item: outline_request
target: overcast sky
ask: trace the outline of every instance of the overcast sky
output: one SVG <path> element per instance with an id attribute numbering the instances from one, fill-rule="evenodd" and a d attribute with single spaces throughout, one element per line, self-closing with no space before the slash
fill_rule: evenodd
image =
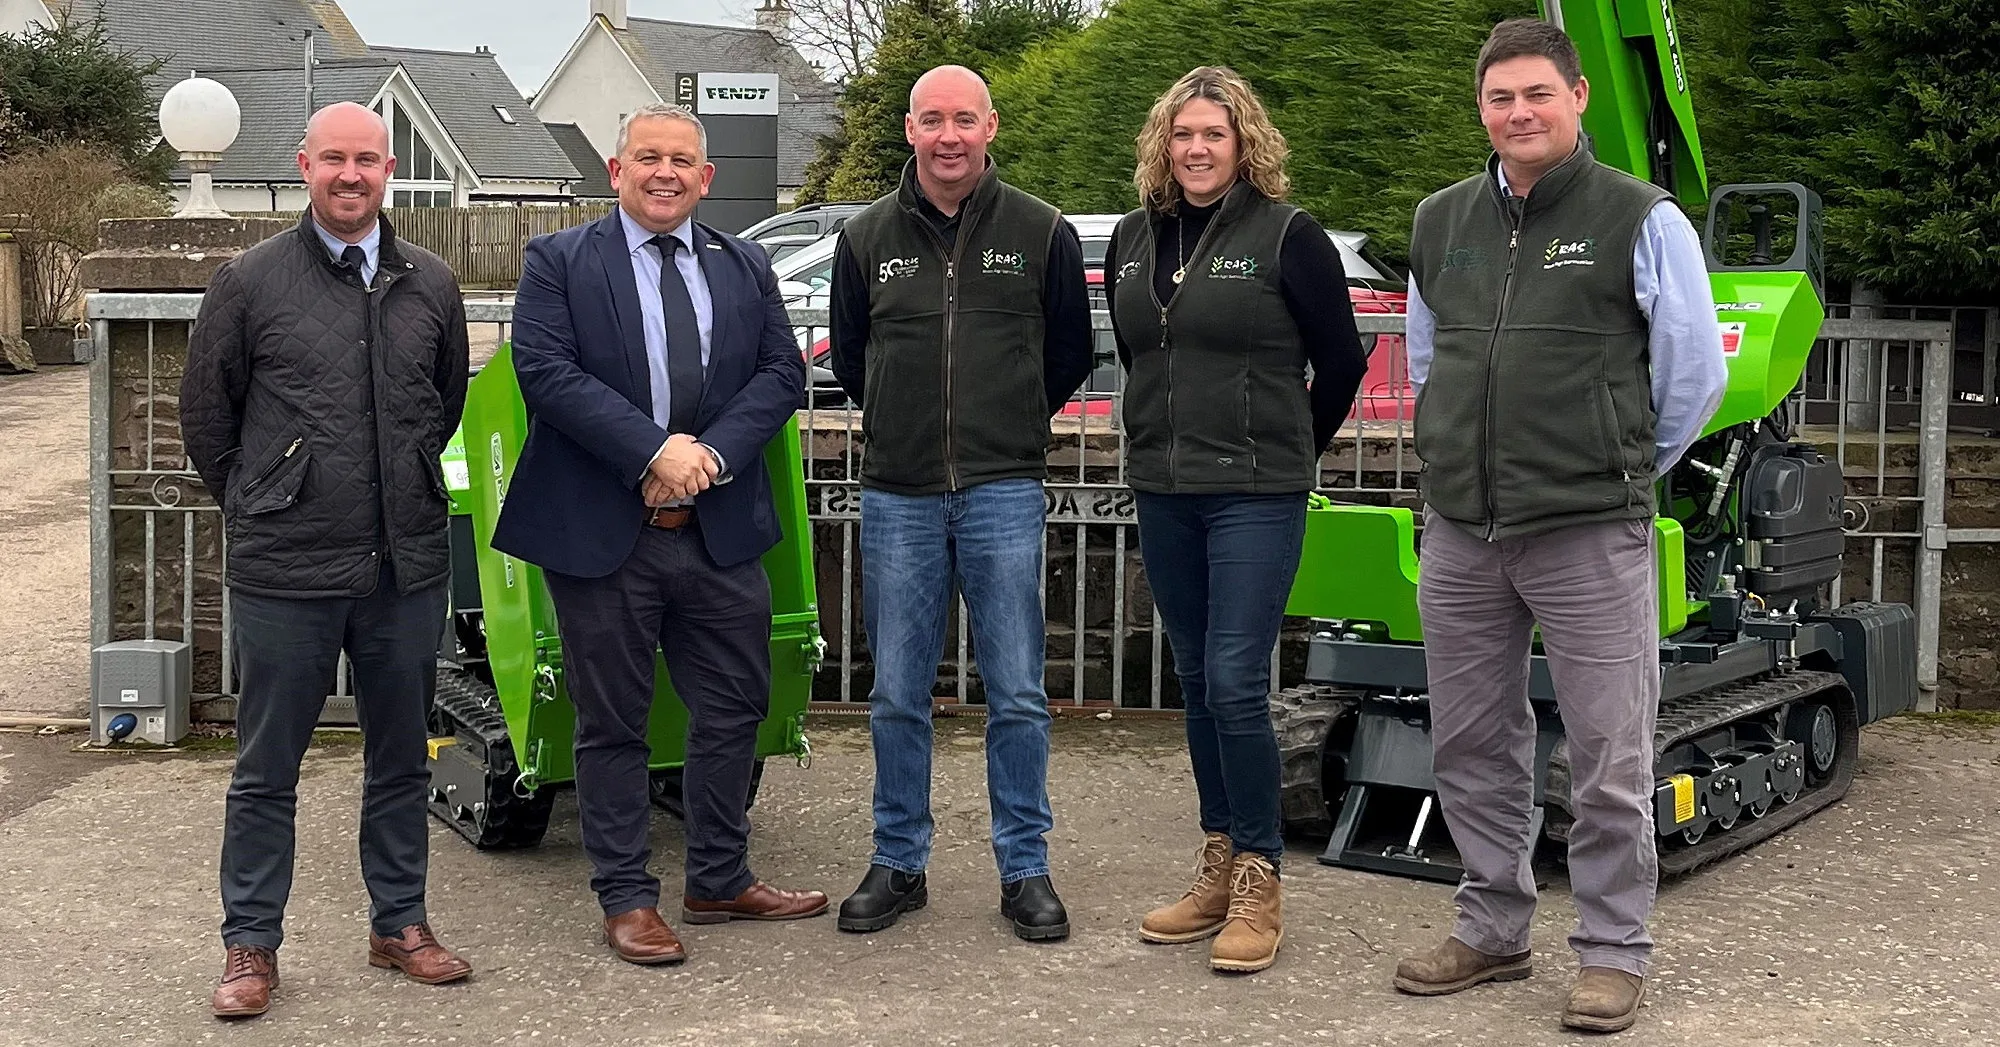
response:
<path id="1" fill-rule="evenodd" d="M 587 23 L 591 0 L 341 0 L 341 7 L 369 44 L 468 51 L 482 44 L 495 51 L 503 68 L 524 96 L 534 95 Z M 634 16 L 716 24 L 753 25 L 756 0 L 629 0 L 629 13 Z"/>

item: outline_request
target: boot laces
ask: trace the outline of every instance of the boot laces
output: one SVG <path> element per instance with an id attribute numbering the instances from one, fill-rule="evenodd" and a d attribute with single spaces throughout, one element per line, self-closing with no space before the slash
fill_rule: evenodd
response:
<path id="1" fill-rule="evenodd" d="M 1218 878 L 1230 865 L 1227 858 L 1218 861 L 1210 859 L 1211 849 L 1209 844 L 1205 843 L 1198 856 L 1197 876 L 1185 897 L 1193 897 L 1203 894 L 1214 886 Z"/>
<path id="2" fill-rule="evenodd" d="M 1270 866 L 1260 858 L 1248 858 L 1237 862 L 1232 873 L 1231 896 L 1227 915 L 1228 919 L 1253 920 L 1259 915 L 1262 889 L 1272 878 Z"/>

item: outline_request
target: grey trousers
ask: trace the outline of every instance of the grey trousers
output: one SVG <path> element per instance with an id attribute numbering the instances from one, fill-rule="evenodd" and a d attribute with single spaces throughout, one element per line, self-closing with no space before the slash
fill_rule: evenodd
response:
<path id="1" fill-rule="evenodd" d="M 406 596 L 396 592 L 391 571 L 385 563 L 373 594 L 359 598 L 291 599 L 232 593 L 233 641 L 239 671 L 238 752 L 227 799 L 220 865 L 223 943 L 279 948 L 283 938 L 282 922 L 293 879 L 297 785 L 301 763 L 327 697 L 334 689 L 339 654 L 348 654 L 364 751 L 359 843 L 360 868 L 371 900 L 370 927 L 383 936 L 424 920 L 428 849 L 426 712 L 435 687 L 437 649 L 446 614 L 446 585 L 442 582 Z"/>
<path id="2" fill-rule="evenodd" d="M 1456 895 L 1459 913 L 1452 936 L 1487 954 L 1526 952 L 1537 898 L 1530 866 L 1535 720 L 1526 694 L 1532 629 L 1539 625 L 1568 745 L 1575 823 L 1569 841 L 1569 874 L 1579 918 L 1568 941 L 1583 966 L 1603 966 L 1644 976 L 1653 944 L 1646 925 L 1656 897 L 1658 872 L 1652 813 L 1654 729 L 1659 695 L 1658 633 L 1651 520 L 1586 524 L 1524 538 L 1487 542 L 1426 511 L 1418 601 L 1425 631 L 1436 779 L 1441 810 L 1466 870 Z"/>

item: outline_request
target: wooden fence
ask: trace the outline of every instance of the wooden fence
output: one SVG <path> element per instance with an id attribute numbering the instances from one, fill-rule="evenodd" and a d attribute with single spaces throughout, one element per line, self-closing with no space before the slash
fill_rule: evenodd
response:
<path id="1" fill-rule="evenodd" d="M 531 238 L 593 221 L 610 213 L 615 203 L 548 205 L 386 208 L 384 212 L 399 237 L 437 253 L 451 266 L 461 286 L 470 289 L 511 289 L 518 281 L 523 250 Z M 241 217 L 275 217 L 298 222 L 301 211 L 246 213 Z"/>

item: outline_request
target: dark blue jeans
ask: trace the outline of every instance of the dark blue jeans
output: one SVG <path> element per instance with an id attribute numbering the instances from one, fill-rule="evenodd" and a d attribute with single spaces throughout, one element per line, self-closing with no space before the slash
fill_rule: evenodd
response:
<path id="1" fill-rule="evenodd" d="M 986 749 L 992 844 L 1002 883 L 1049 874 L 1045 835 L 1053 825 L 1046 785 L 1050 720 L 1044 686 L 1045 619 L 1040 598 L 1045 512 L 1043 485 L 1033 479 L 1009 479 L 939 495 L 905 496 L 868 488 L 862 494 L 863 614 L 875 670 L 870 721 L 876 766 L 873 863 L 910 873 L 923 872 L 930 857 L 934 825 L 930 804 L 933 690 L 946 638 L 947 617 L 955 587 L 964 594 L 975 658 L 987 703 Z"/>
<path id="2" fill-rule="evenodd" d="M 1271 656 L 1301 554 L 1307 494 L 1156 494 L 1136 492 L 1140 544 L 1149 583 L 1171 645 L 1174 668 L 1184 695 L 1186 727 L 1203 831 L 1229 834 L 1237 851 L 1260 853 L 1277 866 L 1282 854 L 1279 751 L 1269 714 Z"/>

